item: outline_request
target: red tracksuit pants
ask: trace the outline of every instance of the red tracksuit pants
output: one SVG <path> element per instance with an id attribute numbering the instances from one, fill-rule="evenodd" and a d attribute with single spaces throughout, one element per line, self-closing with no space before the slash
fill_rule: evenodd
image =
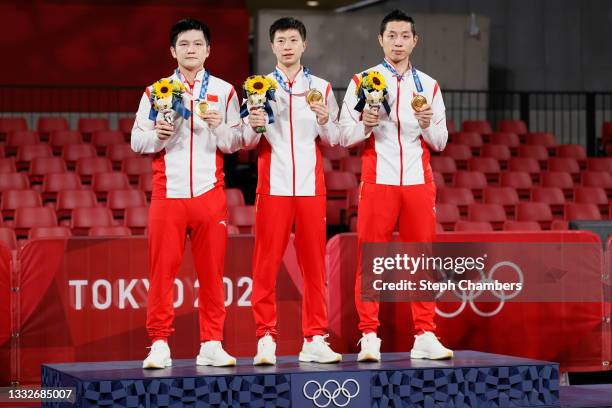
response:
<path id="1" fill-rule="evenodd" d="M 190 234 L 192 254 L 200 285 L 198 294 L 200 333 L 200 341 L 222 340 L 225 315 L 223 276 L 227 237 L 227 210 L 225 193 L 223 187 L 217 187 L 199 196 L 187 199 L 153 199 L 149 211 L 148 241 L 150 276 L 146 327 L 149 337 L 153 339 L 167 338 L 174 330 L 172 326 L 174 317 L 174 282 L 182 262 L 184 253 L 186 236 Z"/>
<path id="2" fill-rule="evenodd" d="M 358 327 L 362 333 L 376 332 L 380 324 L 378 317 L 379 311 L 379 302 L 364 302 L 361 298 L 361 273 L 362 243 L 367 242 L 389 242 L 399 216 L 399 223 L 400 235 L 403 242 L 433 242 L 436 227 L 435 210 L 436 188 L 434 183 L 405 186 L 396 186 L 367 183 L 362 183 L 360 187 L 360 197 L 358 207 L 358 255 L 359 259 L 355 287 L 355 300 L 360 322 Z M 419 302 L 413 301 L 411 305 L 414 325 L 417 332 L 428 331 L 434 331 L 436 327 L 434 322 L 435 312 L 435 302 Z"/>
<path id="3" fill-rule="evenodd" d="M 252 307 L 256 324 L 256 337 L 263 337 L 267 332 L 275 338 L 277 333 L 276 279 L 294 222 L 295 224 L 295 244 L 298 261 L 303 280 L 302 321 L 303 334 L 305 338 L 326 334 L 328 325 L 326 298 L 326 279 L 325 258 L 326 236 L 326 196 L 305 196 L 301 197 L 258 195 L 256 205 L 255 236 L 255 245 L 253 259 L 253 276 Z"/>

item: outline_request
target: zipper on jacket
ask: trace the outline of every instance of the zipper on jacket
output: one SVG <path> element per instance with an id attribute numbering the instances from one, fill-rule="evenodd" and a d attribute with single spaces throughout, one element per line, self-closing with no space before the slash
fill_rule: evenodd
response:
<path id="1" fill-rule="evenodd" d="M 400 156 L 400 186 L 404 185 L 403 184 L 403 149 L 401 141 L 401 125 L 399 115 L 400 93 L 400 82 L 399 78 L 396 78 L 397 82 L 397 91 L 396 112 L 398 132 L 398 140 Z"/>
<path id="2" fill-rule="evenodd" d="M 194 116 L 193 111 L 194 113 L 193 99 L 191 99 L 191 110 L 192 114 L 190 118 L 190 155 L 189 159 L 190 181 L 190 195 L 192 199 L 194 197 L 193 190 L 193 134 L 194 120 Z"/>
<path id="3" fill-rule="evenodd" d="M 291 146 L 292 168 L 292 176 L 293 196 L 297 195 L 296 194 L 296 171 L 294 151 L 294 139 L 292 119 L 292 83 L 288 83 L 290 89 L 289 96 L 289 103 L 290 101 L 289 107 L 290 109 L 289 114 L 290 126 Z"/>

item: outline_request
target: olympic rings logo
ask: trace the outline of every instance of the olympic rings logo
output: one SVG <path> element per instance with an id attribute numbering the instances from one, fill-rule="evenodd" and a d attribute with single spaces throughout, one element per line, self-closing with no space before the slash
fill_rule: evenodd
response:
<path id="1" fill-rule="evenodd" d="M 307 399 L 311 400 L 316 407 L 321 408 L 327 407 L 333 402 L 334 406 L 339 407 L 346 407 L 354 397 L 358 395 L 360 391 L 359 383 L 354 379 L 347 379 L 341 384 L 335 380 L 332 379 L 325 381 L 322 386 L 317 380 L 311 380 L 305 383 L 303 387 L 303 394 Z M 310 390 L 308 389 L 311 384 L 315 386 L 310 386 Z M 351 388 L 353 388 L 353 392 L 351 392 Z M 353 384 L 353 386 L 348 385 Z"/>
<path id="2" fill-rule="evenodd" d="M 461 301 L 461 305 L 454 312 L 443 312 L 436 305 L 436 313 L 442 317 L 447 318 L 452 318 L 458 316 L 465 308 L 469 304 L 473 311 L 478 315 L 482 317 L 491 317 L 497 315 L 503 308 L 506 301 L 515 297 L 519 294 L 521 290 L 517 290 L 507 296 L 503 290 L 499 291 L 492 290 L 493 295 L 501 301 L 494 310 L 487 312 L 480 310 L 476 305 L 475 300 L 482 294 L 483 290 L 462 290 L 459 294 L 455 289 L 451 292 Z M 489 272 L 488 277 L 485 277 L 483 270 L 478 269 L 481 278 L 481 282 L 490 283 L 494 282 L 493 278 L 496 271 L 501 267 L 507 266 L 514 270 L 517 275 L 519 284 L 520 282 L 522 287 L 525 279 L 522 271 L 519 266 L 512 262 L 508 261 L 503 261 L 494 265 Z M 445 292 L 443 291 L 436 295 L 436 300 Z M 443 277 L 447 280 L 449 279 L 443 271 L 438 271 L 445 276 Z"/>

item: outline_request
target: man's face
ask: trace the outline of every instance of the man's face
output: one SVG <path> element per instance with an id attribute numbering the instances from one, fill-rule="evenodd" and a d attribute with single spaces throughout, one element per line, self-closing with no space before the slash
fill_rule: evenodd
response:
<path id="1" fill-rule="evenodd" d="M 190 30 L 181 33 L 178 35 L 175 47 L 171 47 L 171 53 L 181 67 L 191 70 L 199 68 L 203 66 L 206 59 L 209 56 L 210 48 L 205 39 L 203 32 L 198 30 Z"/>
<path id="2" fill-rule="evenodd" d="M 273 52 L 277 58 L 278 62 L 286 66 L 294 65 L 294 64 L 299 63 L 300 59 L 306 48 L 306 42 L 302 40 L 299 32 L 296 28 L 283 31 L 277 31 L 274 36 L 274 39 L 271 45 Z"/>
<path id="3" fill-rule="evenodd" d="M 393 62 L 398 62 L 409 58 L 418 41 L 418 36 L 413 36 L 411 23 L 403 21 L 392 21 L 387 24 L 384 33 L 378 36 L 379 42 L 383 50 L 385 57 Z"/>

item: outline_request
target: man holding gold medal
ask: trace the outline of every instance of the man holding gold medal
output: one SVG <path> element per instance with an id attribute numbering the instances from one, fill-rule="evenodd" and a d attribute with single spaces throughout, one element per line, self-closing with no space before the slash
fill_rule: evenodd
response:
<path id="1" fill-rule="evenodd" d="M 150 277 L 146 328 L 152 343 L 150 353 L 143 363 L 143 368 L 163 368 L 171 366 L 172 362 L 167 341 L 172 332 L 174 291 L 174 282 L 182 261 L 186 236 L 190 236 L 193 258 L 199 281 L 199 314 L 201 347 L 195 362 L 199 365 L 227 366 L 236 365 L 236 360 L 223 350 L 221 343 L 225 316 L 223 279 L 227 234 L 227 212 L 224 188 L 223 157 L 221 152 L 232 153 L 242 147 L 242 125 L 240 120 L 238 98 L 231 84 L 209 74 L 204 68 L 204 63 L 210 52 L 210 35 L 207 25 L 195 20 L 185 19 L 176 23 L 170 30 L 170 52 L 179 65 L 173 75 L 158 81 L 143 93 L 132 132 L 131 145 L 134 152 L 153 154 L 153 187 L 148 226 L 148 242 Z"/>
<path id="2" fill-rule="evenodd" d="M 301 65 L 301 57 L 306 48 L 306 29 L 301 22 L 293 18 L 280 18 L 270 28 L 271 49 L 277 58 L 277 66 L 273 72 L 265 77 L 257 76 L 249 78 L 245 83 L 246 102 L 241 113 L 249 118 L 244 133 L 245 143 L 251 146 L 259 145 L 254 254 L 253 259 L 253 289 L 251 298 L 258 340 L 257 353 L 253 361 L 254 365 L 276 364 L 277 319 L 276 306 L 276 278 L 293 226 L 295 227 L 295 245 L 303 280 L 302 324 L 304 341 L 298 360 L 307 362 L 334 363 L 341 361 L 341 355 L 333 351 L 326 341 L 328 323 L 326 301 L 325 247 L 326 243 L 326 194 L 323 170 L 323 160 L 319 147 L 320 141 L 332 145 L 338 144 L 339 131 L 337 121 L 338 107 L 328 82 L 311 74 L 309 70 Z"/>
<path id="3" fill-rule="evenodd" d="M 361 299 L 361 264 L 362 244 L 366 242 L 388 242 L 398 219 L 402 242 L 430 242 L 434 239 L 436 223 L 435 208 L 436 189 L 429 161 L 429 148 L 438 151 L 444 150 L 448 137 L 443 100 L 437 81 L 417 70 L 410 62 L 410 56 L 418 41 L 413 19 L 397 9 L 382 20 L 378 39 L 384 53 L 383 63 L 354 76 L 347 89 L 340 118 L 341 144 L 347 147 L 365 141 L 358 211 L 359 264 L 356 277 L 355 300 L 360 320 L 359 328 L 362 333 L 359 361 L 380 361 L 381 340 L 377 337 L 379 304 Z M 435 302 L 412 302 L 411 306 L 416 335 L 410 358 L 440 359 L 451 358 L 454 353 L 442 345 L 435 335 Z"/>

